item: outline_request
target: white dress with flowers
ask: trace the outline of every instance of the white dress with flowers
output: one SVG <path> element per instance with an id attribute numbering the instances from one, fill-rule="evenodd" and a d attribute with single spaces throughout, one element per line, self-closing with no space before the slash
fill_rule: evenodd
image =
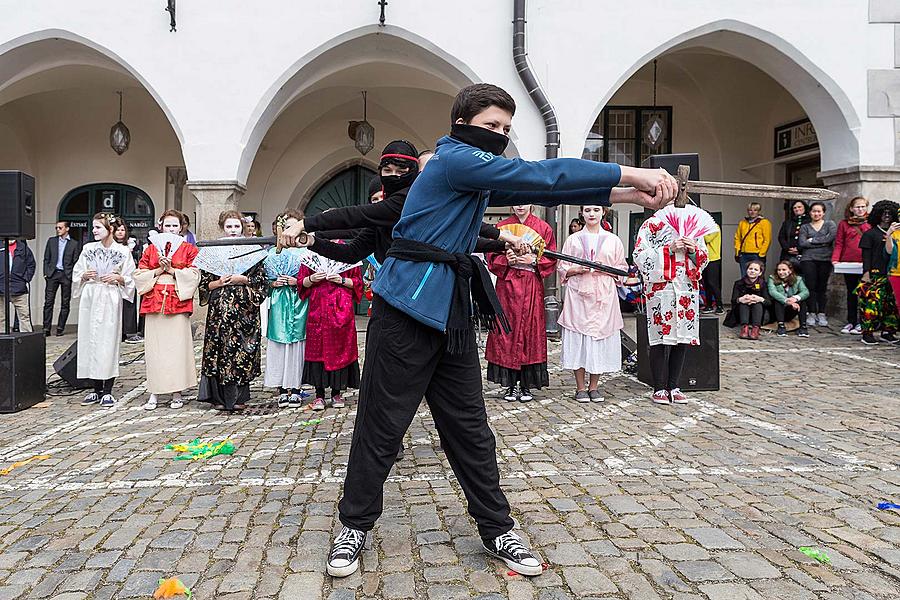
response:
<path id="1" fill-rule="evenodd" d="M 642 274 L 649 342 L 651 346 L 660 344 L 669 345 L 682 344 L 699 345 L 699 287 L 702 271 L 708 263 L 707 248 L 702 238 L 696 239 L 697 249 L 695 256 L 688 256 L 685 252 L 671 250 L 669 246 L 677 237 L 676 231 L 659 219 L 651 216 L 641 227 L 638 234 L 633 255 L 634 262 Z"/>

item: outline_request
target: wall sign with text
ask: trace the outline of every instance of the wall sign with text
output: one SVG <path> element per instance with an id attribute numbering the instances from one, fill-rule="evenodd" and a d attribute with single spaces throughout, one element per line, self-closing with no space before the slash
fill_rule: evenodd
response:
<path id="1" fill-rule="evenodd" d="M 818 140 L 816 132 L 812 124 L 809 119 L 804 119 L 776 127 L 774 131 L 774 156 L 775 158 L 815 148 L 818 148 Z"/>

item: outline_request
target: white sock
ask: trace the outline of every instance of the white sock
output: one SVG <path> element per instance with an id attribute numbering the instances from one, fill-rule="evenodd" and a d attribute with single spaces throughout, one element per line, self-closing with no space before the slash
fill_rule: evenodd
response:
<path id="1" fill-rule="evenodd" d="M 149 398 L 148 403 L 153 404 L 157 404 L 157 397 L 155 394 L 151 394 Z"/>

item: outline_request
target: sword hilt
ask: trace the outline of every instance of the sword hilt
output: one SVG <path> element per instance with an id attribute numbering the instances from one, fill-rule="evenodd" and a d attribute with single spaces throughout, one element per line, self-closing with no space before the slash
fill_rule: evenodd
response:
<path id="1" fill-rule="evenodd" d="M 690 174 L 690 165 L 678 165 L 675 177 L 679 186 L 679 190 L 673 204 L 677 207 L 685 207 L 690 201 L 687 191 L 687 184 Z"/>

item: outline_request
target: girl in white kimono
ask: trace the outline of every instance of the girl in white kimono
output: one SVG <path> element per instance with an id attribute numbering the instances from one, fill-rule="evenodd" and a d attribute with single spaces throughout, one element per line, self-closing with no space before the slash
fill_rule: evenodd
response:
<path id="1" fill-rule="evenodd" d="M 100 404 L 103 408 L 115 407 L 116 401 L 111 392 L 115 378 L 119 373 L 119 350 L 122 327 L 122 308 L 124 300 L 132 300 L 135 290 L 132 275 L 136 267 L 128 247 L 115 243 L 112 234 L 119 221 L 118 217 L 105 213 L 97 213 L 93 219 L 92 232 L 96 241 L 85 244 L 73 271 L 73 297 L 80 298 L 77 346 L 78 355 L 77 378 L 93 380 L 94 390 L 83 399 L 82 405 Z"/>
<path id="2" fill-rule="evenodd" d="M 695 239 L 678 236 L 675 230 L 662 220 L 654 216 L 646 220 L 639 230 L 633 254 L 634 263 L 642 273 L 647 322 L 650 362 L 654 386 L 653 402 L 658 404 L 687 403 L 687 398 L 678 386 L 688 345 L 699 345 L 699 283 L 708 261 L 707 249 L 702 237 Z"/>
<path id="3" fill-rule="evenodd" d="M 620 309 L 617 288 L 619 281 L 617 277 L 568 262 L 560 261 L 557 268 L 566 287 L 565 303 L 558 321 L 562 328 L 561 368 L 574 370 L 576 385 L 575 399 L 579 402 L 602 402 L 604 398 L 598 389 L 599 374 L 619 371 L 621 367 L 621 330 L 624 324 Z M 601 206 L 583 206 L 582 212 L 586 227 L 567 238 L 562 250 L 564 254 L 595 261 L 624 270 L 628 268 L 621 239 L 602 228 L 603 210 Z M 585 372 L 590 376 L 585 388 Z"/>

